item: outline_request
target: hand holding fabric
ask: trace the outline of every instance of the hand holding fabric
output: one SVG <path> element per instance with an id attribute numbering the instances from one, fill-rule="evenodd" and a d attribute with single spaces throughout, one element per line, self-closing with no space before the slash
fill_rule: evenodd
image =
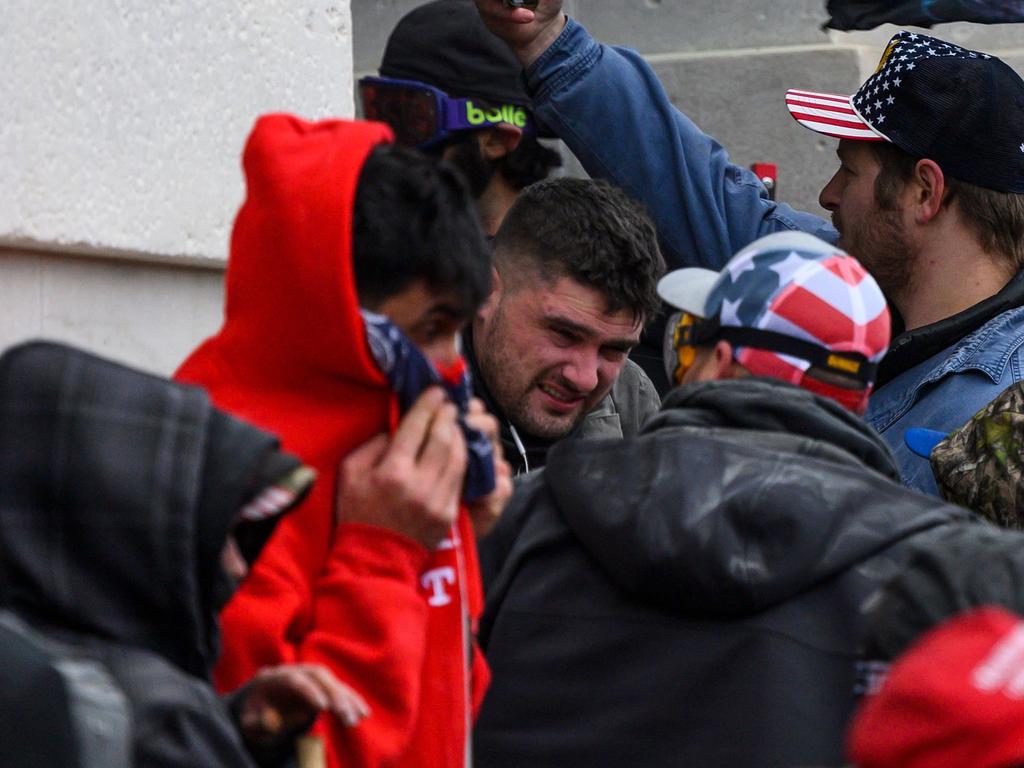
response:
<path id="1" fill-rule="evenodd" d="M 508 462 L 504 459 L 497 419 L 487 411 L 482 401 L 474 397 L 470 402 L 466 418 L 468 424 L 480 432 L 492 443 L 495 481 L 495 488 L 491 493 L 476 500 L 468 505 L 468 511 L 473 524 L 474 532 L 478 539 L 485 536 L 494 528 L 513 492 L 512 471 Z"/>
<path id="2" fill-rule="evenodd" d="M 423 393 L 402 419 L 394 436 L 379 435 L 353 451 L 341 462 L 336 507 L 338 523 L 360 523 L 384 527 L 405 535 L 432 550 L 447 536 L 457 516 L 467 461 L 466 444 L 457 420 L 458 411 L 439 387 L 431 387 Z"/>

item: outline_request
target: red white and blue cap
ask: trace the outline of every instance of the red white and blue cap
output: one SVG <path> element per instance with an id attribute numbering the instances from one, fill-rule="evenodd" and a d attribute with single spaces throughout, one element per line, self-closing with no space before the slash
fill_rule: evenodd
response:
<path id="1" fill-rule="evenodd" d="M 834 246 L 803 232 L 786 232 L 769 235 L 750 244 L 733 257 L 720 273 L 694 267 L 673 271 L 660 280 L 657 291 L 665 302 L 697 317 L 717 320 L 716 336 L 733 342 L 735 360 L 753 374 L 781 379 L 833 397 L 854 410 L 862 406 L 874 378 L 875 369 L 889 347 L 891 326 L 887 303 L 876 282 L 856 259 Z M 836 398 L 835 386 L 823 391 L 819 381 L 804 378 L 811 366 L 859 381 L 864 390 L 843 390 L 846 394 Z"/>
<path id="2" fill-rule="evenodd" d="M 951 177 L 992 190 L 1024 194 L 1024 80 L 999 58 L 918 33 L 901 30 L 889 41 L 876 70 L 853 96 L 789 89 L 785 102 L 792 117 L 807 128 L 838 139 L 891 142 L 914 157 L 933 159 Z"/>

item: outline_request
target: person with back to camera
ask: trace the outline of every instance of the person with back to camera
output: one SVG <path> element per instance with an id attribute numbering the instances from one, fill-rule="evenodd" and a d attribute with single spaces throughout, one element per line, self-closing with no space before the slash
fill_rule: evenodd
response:
<path id="1" fill-rule="evenodd" d="M 526 478 L 488 540 L 488 594 L 479 634 L 494 676 L 474 733 L 476 764 L 482 768 L 522 766 L 792 766 L 841 764 L 844 733 L 856 700 L 863 602 L 903 566 L 911 542 L 970 519 L 970 513 L 902 487 L 895 461 L 878 434 L 860 418 L 889 339 L 891 318 L 878 285 L 854 258 L 805 233 L 775 233 L 744 247 L 720 272 L 694 268 L 670 272 L 659 284 L 659 294 L 674 309 L 665 342 L 666 372 L 678 385 L 637 437 L 624 441 L 562 442 L 552 448 L 545 469 Z"/>

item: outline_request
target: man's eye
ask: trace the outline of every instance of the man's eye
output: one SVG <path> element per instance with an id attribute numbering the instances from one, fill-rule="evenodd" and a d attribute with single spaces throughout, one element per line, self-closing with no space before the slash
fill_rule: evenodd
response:
<path id="1" fill-rule="evenodd" d="M 602 354 L 606 359 L 612 362 L 620 362 L 628 356 L 628 351 L 618 348 L 609 348 L 603 348 Z"/>
<path id="2" fill-rule="evenodd" d="M 437 323 L 431 323 L 421 328 L 420 331 L 421 338 L 428 342 L 436 340 L 444 331 L 441 325 Z"/>
<path id="3" fill-rule="evenodd" d="M 569 346 L 576 343 L 578 339 L 576 335 L 568 331 L 560 329 L 550 329 L 557 343 L 564 346 Z"/>

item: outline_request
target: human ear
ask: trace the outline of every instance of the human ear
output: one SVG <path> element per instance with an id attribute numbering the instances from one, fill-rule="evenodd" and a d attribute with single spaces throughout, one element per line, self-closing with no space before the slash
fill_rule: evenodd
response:
<path id="1" fill-rule="evenodd" d="M 496 267 L 492 267 L 492 284 L 491 291 L 486 299 L 480 306 L 477 312 L 477 318 L 483 321 L 488 321 L 493 314 L 500 303 L 502 294 L 504 287 L 500 273 Z"/>
<path id="2" fill-rule="evenodd" d="M 713 366 L 714 380 L 722 380 L 735 378 L 733 371 L 733 365 L 734 361 L 733 356 L 734 349 L 728 341 L 720 340 L 715 344 L 711 358 L 711 362 Z"/>
<path id="3" fill-rule="evenodd" d="M 945 196 L 946 186 L 943 172 L 939 165 L 930 159 L 922 159 L 917 162 L 909 188 L 911 189 L 914 197 L 910 202 L 913 208 L 915 222 L 919 224 L 926 224 L 936 217 L 942 209 Z"/>
<path id="4" fill-rule="evenodd" d="M 522 129 L 508 124 L 500 124 L 493 127 L 479 131 L 478 138 L 482 155 L 489 160 L 496 160 L 513 152 L 519 144 L 523 134 Z"/>

